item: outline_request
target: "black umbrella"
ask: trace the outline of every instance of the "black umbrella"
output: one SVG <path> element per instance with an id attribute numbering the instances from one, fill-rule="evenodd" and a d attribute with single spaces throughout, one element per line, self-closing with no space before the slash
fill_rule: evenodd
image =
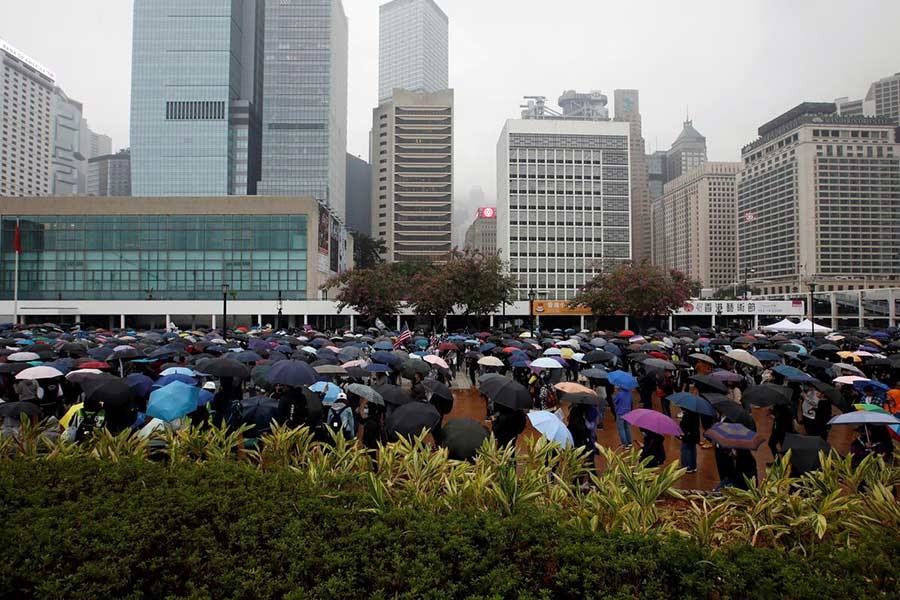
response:
<path id="1" fill-rule="evenodd" d="M 202 373 L 216 377 L 245 379 L 250 376 L 250 369 L 245 365 L 235 360 L 228 358 L 220 358 L 207 361 L 200 368 Z M 277 364 L 284 364 L 282 362 Z"/>
<path id="2" fill-rule="evenodd" d="M 805 366 L 809 368 L 820 369 L 824 369 L 831 370 L 833 366 L 833 363 L 822 359 L 816 358 L 809 358 L 804 361 Z"/>
<path id="3" fill-rule="evenodd" d="M 586 353 L 583 359 L 585 363 L 592 364 L 609 362 L 613 360 L 617 357 L 609 352 L 594 350 Z"/>
<path id="4" fill-rule="evenodd" d="M 705 392 L 720 393 L 727 393 L 728 389 L 725 383 L 710 375 L 694 375 L 689 378 L 690 381 L 694 382 L 701 393 Z"/>
<path id="5" fill-rule="evenodd" d="M 757 429 L 755 422 L 750 414 L 745 411 L 741 405 L 723 395 L 717 394 L 704 394 L 703 397 L 708 400 L 719 413 L 721 415 L 734 423 L 738 423 L 754 431 Z"/>
<path id="6" fill-rule="evenodd" d="M 749 387 L 742 395 L 743 400 L 756 406 L 767 407 L 777 405 L 786 405 L 791 403 L 793 393 L 791 389 L 787 387 L 774 384 L 763 384 Z"/>
<path id="7" fill-rule="evenodd" d="M 282 418 L 279 409 L 279 403 L 278 399 L 262 396 L 258 396 L 252 398 L 241 400 L 241 414 L 243 423 L 254 426 L 247 434 L 247 437 L 258 437 L 271 431 L 271 426 L 273 419 L 277 422 Z"/>
<path id="8" fill-rule="evenodd" d="M 454 403 L 454 398 L 452 392 L 448 386 L 436 380 L 428 379 L 423 382 L 424 387 L 431 392 L 430 403 L 435 406 L 442 415 L 447 415 L 452 411 Z"/>
<path id="9" fill-rule="evenodd" d="M 373 389 L 381 395 L 385 403 L 397 406 L 407 405 L 413 401 L 408 392 L 398 386 L 390 384 L 384 384 Z"/>
<path id="10" fill-rule="evenodd" d="M 432 405 L 419 402 L 412 402 L 396 408 L 386 421 L 386 429 L 391 439 L 397 439 L 401 437 L 411 438 L 420 435 L 424 431 L 431 432 L 439 428 L 442 418 L 437 409 Z"/>
<path id="11" fill-rule="evenodd" d="M 101 384 L 90 392 L 86 392 L 86 398 L 90 398 L 91 400 L 102 404 L 107 411 L 130 411 L 137 401 L 136 395 L 133 389 L 122 379 L 113 377 L 110 379 L 100 378 Z M 99 378 L 88 380 L 87 381 L 92 383 Z"/>
<path id="12" fill-rule="evenodd" d="M 823 438 L 816 436 L 807 436 L 795 434 L 786 434 L 782 444 L 783 450 L 791 450 L 790 462 L 792 469 L 792 476 L 797 477 L 820 468 L 819 452 L 823 450 L 826 454 L 831 451 L 831 447 Z"/>
<path id="13" fill-rule="evenodd" d="M 524 386 L 510 379 L 502 378 L 493 378 L 483 381 L 479 385 L 479 391 L 490 399 L 495 403 L 516 410 L 523 410 L 533 407 L 533 401 L 529 392 Z"/>
<path id="14" fill-rule="evenodd" d="M 560 392 L 560 402 L 597 406 L 603 405 L 605 409 L 607 405 L 605 400 L 600 399 L 598 395 L 594 394 L 589 394 L 585 392 L 573 392 L 575 393 Z"/>
<path id="15" fill-rule="evenodd" d="M 87 353 L 87 348 L 82 344 L 78 343 L 68 342 L 61 345 L 58 352 L 65 353 L 70 355 L 79 356 L 85 356 Z"/>
<path id="16" fill-rule="evenodd" d="M 250 378 L 254 385 L 264 390 L 271 390 L 274 386 L 268 379 L 268 374 L 273 365 L 269 364 L 265 364 L 261 365 L 258 365 L 253 368 L 251 372 L 251 378 Z"/>
<path id="17" fill-rule="evenodd" d="M 608 379 L 608 375 L 607 371 L 603 369 L 594 368 L 581 371 L 580 370 L 580 374 L 589 379 L 605 380 Z"/>
<path id="18" fill-rule="evenodd" d="M 15 374 L 20 372 L 31 367 L 28 363 L 7 362 L 5 363 L 0 363 L 0 374 Z"/>
<path id="19" fill-rule="evenodd" d="M 490 431 L 480 423 L 471 419 L 454 419 L 449 421 L 443 426 L 441 436 L 441 445 L 447 449 L 449 458 L 455 460 L 473 460 L 483 442 L 490 437 Z"/>
<path id="20" fill-rule="evenodd" d="M 431 372 L 431 365 L 423 360 L 410 359 L 405 361 L 402 365 L 401 370 L 403 377 L 411 380 L 416 374 L 424 376 L 427 375 Z"/>
<path id="21" fill-rule="evenodd" d="M 18 418 L 23 414 L 29 417 L 36 417 L 40 418 L 42 415 L 42 410 L 40 406 L 31 402 L 24 401 L 12 402 L 0 403 L 0 417 L 9 418 Z"/>

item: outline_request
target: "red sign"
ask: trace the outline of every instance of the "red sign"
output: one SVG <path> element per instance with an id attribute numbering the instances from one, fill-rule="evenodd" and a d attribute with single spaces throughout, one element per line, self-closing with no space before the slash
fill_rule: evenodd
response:
<path id="1" fill-rule="evenodd" d="M 749 212 L 745 213 L 744 219 L 746 223 L 751 223 L 758 219 L 757 218 L 757 214 L 751 211 L 747 211 Z"/>
<path id="2" fill-rule="evenodd" d="M 496 219 L 496 209 L 492 207 L 483 207 L 478 209 L 477 214 L 477 218 L 492 219 Z"/>

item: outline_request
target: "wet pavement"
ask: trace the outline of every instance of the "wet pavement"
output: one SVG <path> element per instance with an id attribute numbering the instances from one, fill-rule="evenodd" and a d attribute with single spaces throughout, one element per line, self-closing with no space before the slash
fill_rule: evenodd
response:
<path id="1" fill-rule="evenodd" d="M 484 400 L 477 390 L 467 387 L 469 382 L 460 375 L 454 384 L 454 408 L 448 418 L 469 418 L 477 420 L 490 427 L 489 423 L 485 421 L 486 409 Z M 679 484 L 680 489 L 711 490 L 719 483 L 713 447 L 706 449 L 698 447 L 698 469 L 696 473 L 684 475 Z M 614 418 L 608 409 L 605 415 L 604 430 L 598 430 L 598 443 L 603 446 L 614 449 L 620 446 Z M 834 427 L 828 441 L 841 454 L 847 454 L 852 438 L 852 427 Z M 773 422 L 768 409 L 753 408 L 753 416 L 760 434 L 768 441 Z M 665 441 L 666 465 L 680 458 L 680 441 L 675 438 L 667 436 Z M 764 475 L 766 464 L 772 461 L 772 454 L 765 443 L 754 453 L 759 474 Z M 520 438 L 520 444 L 524 436 L 538 435 L 528 422 L 524 434 Z M 642 438 L 637 428 L 631 428 L 635 442 L 639 442 Z M 598 457 L 597 468 L 603 468 L 602 462 Z M 676 413 L 678 407 L 673 407 L 673 417 Z M 636 396 L 635 407 L 639 407 Z M 658 403 L 654 408 L 659 409 Z"/>

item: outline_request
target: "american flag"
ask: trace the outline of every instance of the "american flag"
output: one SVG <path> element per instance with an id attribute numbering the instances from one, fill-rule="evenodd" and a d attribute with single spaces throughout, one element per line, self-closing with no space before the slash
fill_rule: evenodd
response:
<path id="1" fill-rule="evenodd" d="M 407 325 L 404 325 L 393 347 L 396 350 L 402 347 L 412 338 L 412 334 Z"/>
<path id="2" fill-rule="evenodd" d="M 440 340 L 439 336 L 435 333 L 430 337 L 429 342 L 429 347 L 433 348 L 437 347 L 438 344 Z"/>

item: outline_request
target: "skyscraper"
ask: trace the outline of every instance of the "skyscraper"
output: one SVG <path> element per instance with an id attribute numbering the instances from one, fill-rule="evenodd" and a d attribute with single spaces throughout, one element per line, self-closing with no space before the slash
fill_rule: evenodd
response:
<path id="1" fill-rule="evenodd" d="M 440 261 L 452 250 L 453 174 L 452 164 L 453 148 L 454 97 L 453 89 L 434 93 L 416 93 L 395 89 L 390 100 L 373 111 L 373 121 L 376 125 L 371 135 L 373 218 L 372 236 L 385 242 L 387 261 L 424 260 Z"/>
<path id="2" fill-rule="evenodd" d="M 80 195 L 90 195 L 87 181 L 89 168 L 89 161 L 93 158 L 112 154 L 112 141 L 110 137 L 106 135 L 96 133 L 92 131 L 86 118 L 82 118 L 79 130 L 79 150 L 81 158 L 78 162 L 78 190 Z M 130 172 L 129 174 L 129 190 L 130 188 Z"/>
<path id="3" fill-rule="evenodd" d="M 52 127 L 51 134 L 51 194 L 55 196 L 68 196 L 84 193 L 84 189 L 79 187 L 79 168 L 83 151 L 80 146 L 80 131 L 83 107 L 81 103 L 70 98 L 59 87 L 55 87 L 51 100 Z"/>
<path id="4" fill-rule="evenodd" d="M 667 153 L 667 182 L 675 179 L 701 165 L 707 161 L 707 153 L 706 138 L 694 128 L 691 120 L 686 120 L 683 125 L 683 129 Z"/>
<path id="5" fill-rule="evenodd" d="M 433 0 L 394 0 L 380 7 L 379 72 L 379 104 L 388 101 L 394 89 L 428 93 L 441 91 L 449 88 L 449 25 L 447 16 Z"/>
<path id="6" fill-rule="evenodd" d="M 808 281 L 813 280 L 821 291 L 835 291 L 895 280 L 900 270 L 897 248 L 900 243 L 900 146 L 896 137 L 896 122 L 888 117 L 856 117 L 835 115 L 835 103 L 803 103 L 759 128 L 759 138 L 742 149 L 743 167 L 738 179 L 738 231 L 739 273 L 755 269 L 752 283 L 766 294 L 805 292 Z"/>
<path id="7" fill-rule="evenodd" d="M 346 187 L 347 209 L 347 217 L 346 226 L 351 231 L 363 234 L 370 237 L 372 233 L 371 205 L 371 165 L 365 160 L 347 153 L 347 183 Z"/>
<path id="8" fill-rule="evenodd" d="M 874 104 L 874 116 L 892 118 L 896 124 L 900 124 L 900 73 L 896 73 L 892 76 L 884 78 L 872 84 L 867 95 L 866 100 Z"/>
<path id="9" fill-rule="evenodd" d="M 498 188 L 497 229 L 497 248 L 503 258 L 509 261 L 510 274 L 518 280 L 516 299 L 525 300 L 532 289 L 541 297 L 553 300 L 572 299 L 585 283 L 604 269 L 631 258 L 631 188 L 629 171 L 633 172 L 629 139 L 632 127 L 627 123 L 580 119 L 568 120 L 559 115 L 540 117 L 531 109 L 523 119 L 508 120 L 500 136 L 497 149 Z"/>
<path id="10" fill-rule="evenodd" d="M 0 174 L 0 196 L 44 196 L 51 194 L 51 155 L 52 125 L 51 100 L 55 87 L 55 77 L 52 72 L 0 38 L 0 68 L 3 78 L 0 100 Z"/>
<path id="11" fill-rule="evenodd" d="M 261 102 L 262 0 L 135 0 L 134 11 L 131 123 L 133 190 L 135 196 L 193 196 L 254 194 L 259 169 L 259 113 Z"/>
<path id="12" fill-rule="evenodd" d="M 346 219 L 346 170 L 348 39 L 347 20 L 340 0 L 281 0 L 265 2 L 265 48 L 263 101 L 262 176 L 257 190 L 260 195 L 313 197 L 328 207 L 342 221 Z"/>
<path id="13" fill-rule="evenodd" d="M 475 221 L 466 229 L 464 248 L 466 250 L 478 252 L 485 256 L 492 255 L 497 253 L 497 212 L 495 208 L 491 207 L 482 207 L 477 210 Z"/>
<path id="14" fill-rule="evenodd" d="M 131 197 L 131 180 L 130 151 L 121 149 L 118 153 L 91 158 L 88 162 L 88 170 L 86 195 L 101 197 Z"/>
<path id="15" fill-rule="evenodd" d="M 642 124 L 638 90 L 614 90 L 615 121 L 629 123 L 630 135 L 629 133 L 631 176 L 630 196 L 631 230 L 631 257 L 636 261 L 650 258 L 650 214 L 648 180 L 644 140 L 642 136 Z"/>

